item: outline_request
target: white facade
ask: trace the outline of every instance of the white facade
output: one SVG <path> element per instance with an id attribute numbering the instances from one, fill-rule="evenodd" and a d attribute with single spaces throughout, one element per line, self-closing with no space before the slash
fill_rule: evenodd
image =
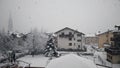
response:
<path id="1" fill-rule="evenodd" d="M 82 49 L 82 48 L 84 44 L 84 40 L 83 42 L 84 38 L 84 34 L 75 30 L 71 29 L 67 27 L 63 29 L 58 31 L 55 33 L 57 37 L 56 38 L 56 42 L 57 40 L 56 45 L 58 49 L 63 49 L 61 48 L 66 49 Z"/>

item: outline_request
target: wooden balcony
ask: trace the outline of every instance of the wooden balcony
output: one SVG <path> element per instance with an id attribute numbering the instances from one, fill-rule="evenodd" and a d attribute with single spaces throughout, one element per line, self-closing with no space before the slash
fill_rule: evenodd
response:
<path id="1" fill-rule="evenodd" d="M 59 35 L 59 37 L 66 38 L 71 38 L 75 36 L 72 34 L 68 34 L 62 35 L 63 34 Z"/>
<path id="2" fill-rule="evenodd" d="M 110 54 L 113 55 L 120 55 L 120 48 L 115 48 L 109 47 L 111 48 L 105 48 L 105 51 Z"/>

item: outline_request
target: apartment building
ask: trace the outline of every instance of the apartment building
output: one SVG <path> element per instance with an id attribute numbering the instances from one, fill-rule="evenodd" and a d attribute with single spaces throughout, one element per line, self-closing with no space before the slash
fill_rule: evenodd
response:
<path id="1" fill-rule="evenodd" d="M 76 30 L 66 27 L 62 29 L 56 32 L 55 31 L 56 39 L 56 45 L 58 49 L 82 49 L 84 44 L 84 36 L 85 34 Z"/>

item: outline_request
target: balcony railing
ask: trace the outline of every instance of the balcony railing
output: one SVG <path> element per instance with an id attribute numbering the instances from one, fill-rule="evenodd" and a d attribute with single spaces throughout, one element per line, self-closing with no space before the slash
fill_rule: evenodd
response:
<path id="1" fill-rule="evenodd" d="M 120 55 L 120 48 L 105 48 L 105 51 L 110 54 L 115 55 Z"/>
<path id="2" fill-rule="evenodd" d="M 61 35 L 63 34 L 59 35 L 59 37 L 63 37 L 68 38 L 66 37 L 71 38 L 75 36 L 72 34 Z"/>

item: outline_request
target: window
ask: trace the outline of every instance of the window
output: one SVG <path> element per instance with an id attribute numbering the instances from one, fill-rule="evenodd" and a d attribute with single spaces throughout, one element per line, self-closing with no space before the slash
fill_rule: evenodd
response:
<path id="1" fill-rule="evenodd" d="M 64 32 L 63 32 L 58 36 L 60 37 L 64 37 Z"/>
<path id="2" fill-rule="evenodd" d="M 74 45 L 75 47 L 75 42 Z"/>
<path id="3" fill-rule="evenodd" d="M 75 41 L 75 38 L 74 39 Z"/>
<path id="4" fill-rule="evenodd" d="M 105 36 L 108 37 L 108 34 Z"/>
<path id="5" fill-rule="evenodd" d="M 69 35 L 72 35 L 72 32 L 69 32 Z"/>
<path id="6" fill-rule="evenodd" d="M 80 38 L 78 41 L 77 39 L 77 42 L 81 42 Z"/>
<path id="7" fill-rule="evenodd" d="M 72 46 L 72 43 L 69 43 L 69 46 Z"/>
<path id="8" fill-rule="evenodd" d="M 72 38 L 69 38 L 69 41 L 72 41 Z"/>
<path id="9" fill-rule="evenodd" d="M 61 35 L 64 35 L 64 32 L 62 32 Z"/>
<path id="10" fill-rule="evenodd" d="M 80 45 L 78 45 L 78 48 L 80 48 Z"/>
<path id="11" fill-rule="evenodd" d="M 111 61 L 112 60 L 112 56 L 110 56 Z"/>
<path id="12" fill-rule="evenodd" d="M 109 42 L 107 38 L 106 43 L 108 43 Z"/>
<path id="13" fill-rule="evenodd" d="M 77 36 L 81 36 L 81 34 L 77 34 Z"/>

